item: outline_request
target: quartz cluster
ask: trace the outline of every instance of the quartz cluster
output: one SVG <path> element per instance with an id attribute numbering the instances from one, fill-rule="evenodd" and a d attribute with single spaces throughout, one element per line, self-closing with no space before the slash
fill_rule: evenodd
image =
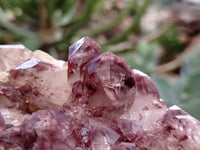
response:
<path id="1" fill-rule="evenodd" d="M 200 122 L 175 105 L 167 109 L 164 101 L 160 97 L 158 90 L 155 83 L 150 77 L 136 69 L 132 70 L 125 60 L 109 52 L 100 53 L 100 46 L 94 41 L 88 37 L 84 37 L 69 47 L 68 62 L 57 60 L 45 53 L 39 50 L 32 52 L 23 46 L 19 45 L 6 45 L 0 46 L 0 149 L 3 150 L 200 150 Z"/>

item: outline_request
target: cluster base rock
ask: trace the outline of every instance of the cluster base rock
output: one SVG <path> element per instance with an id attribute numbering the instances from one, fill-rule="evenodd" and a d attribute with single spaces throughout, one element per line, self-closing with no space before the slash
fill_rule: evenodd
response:
<path id="1" fill-rule="evenodd" d="M 55 59 L 47 54 L 39 50 L 32 52 L 21 45 L 4 45 L 0 46 L 0 149 L 3 150 L 200 150 L 200 122 L 175 105 L 167 109 L 164 101 L 160 97 L 158 90 L 155 83 L 150 77 L 136 69 L 132 70 L 125 60 L 109 52 L 100 53 L 100 46 L 94 41 L 88 37 L 84 37 L 69 47 L 69 57 L 67 62 Z"/>

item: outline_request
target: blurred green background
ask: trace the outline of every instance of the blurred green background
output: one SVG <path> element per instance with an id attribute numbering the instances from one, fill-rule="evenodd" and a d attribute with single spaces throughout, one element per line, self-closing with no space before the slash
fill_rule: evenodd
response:
<path id="1" fill-rule="evenodd" d="M 49 53 L 59 59 L 67 60 L 68 47 L 77 40 L 84 36 L 90 36 L 100 44 L 103 51 L 110 51 L 126 59 L 131 66 L 144 72 L 151 76 L 158 86 L 161 96 L 165 101 L 168 106 L 177 105 L 184 109 L 196 118 L 200 119 L 200 27 L 200 3 L 190 0 L 122 0 L 102 0 L 98 1 L 92 0 L 0 0 L 0 44 L 16 44 L 21 43 L 31 50 L 41 49 Z"/>

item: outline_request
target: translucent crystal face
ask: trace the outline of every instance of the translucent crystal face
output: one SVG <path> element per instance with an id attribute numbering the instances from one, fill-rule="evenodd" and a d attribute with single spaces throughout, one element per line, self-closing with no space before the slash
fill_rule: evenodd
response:
<path id="1" fill-rule="evenodd" d="M 17 66 L 10 70 L 10 81 L 12 85 L 21 89 L 21 90 L 25 91 L 27 92 L 23 94 L 23 97 L 26 97 L 28 104 L 29 104 L 37 108 L 54 108 L 59 106 L 65 103 L 71 91 L 70 92 L 67 82 L 68 84 L 67 73 L 67 69 L 63 64 L 63 67 L 61 68 L 51 64 L 43 62 L 35 58 L 32 58 Z M 27 89 L 28 87 L 30 91 L 26 91 Z"/>
<path id="2" fill-rule="evenodd" d="M 0 46 L 0 145 L 0 149 L 21 150 L 199 150 L 200 146 L 200 122 L 176 106 L 167 108 L 164 102 L 160 97 L 158 90 L 155 83 L 150 77 L 138 70 L 132 69 L 125 60 L 109 52 L 100 54 L 100 48 L 98 44 L 88 37 L 84 37 L 69 48 L 68 62 L 56 60 L 47 54 L 41 51 L 31 52 L 24 47 L 20 46 Z M 6 49 L 11 56 L 5 56 Z"/>
<path id="3" fill-rule="evenodd" d="M 0 45 L 0 82 L 7 82 L 9 81 L 8 76 L 9 75 L 8 71 L 17 65 L 23 62 L 27 59 L 31 57 L 31 51 L 26 48 L 22 45 Z"/>
<path id="4" fill-rule="evenodd" d="M 80 80 L 81 77 L 82 79 L 82 73 L 83 73 L 85 69 L 85 65 L 97 56 L 100 55 L 100 48 L 98 44 L 94 41 L 91 39 L 87 37 L 84 37 L 69 47 L 68 62 L 68 77 L 71 78 L 71 81 L 74 82 L 78 80 Z"/>
<path id="5" fill-rule="evenodd" d="M 6 129 L 5 121 L 1 113 L 0 114 L 0 133 L 4 130 Z"/>
<path id="6" fill-rule="evenodd" d="M 14 67 L 19 64 L 26 60 L 26 59 L 30 58 L 31 54 L 31 51 L 26 48 L 22 45 L 0 45 L 0 63 L 1 65 L 0 70 L 1 72 L 5 71 L 9 71 L 12 67 Z"/>
<path id="7" fill-rule="evenodd" d="M 123 109 L 125 110 L 129 108 L 132 104 L 134 100 L 135 90 L 135 82 L 133 73 L 128 64 L 123 59 L 116 56 L 109 52 L 107 52 L 100 55 L 87 64 L 84 76 L 83 82 L 88 90 L 89 103 L 90 107 L 99 108 L 110 109 Z"/>
<path id="8" fill-rule="evenodd" d="M 23 121 L 21 128 L 22 132 L 22 139 L 25 149 L 35 149 L 33 150 L 42 149 L 46 149 L 44 150 L 51 149 L 63 149 L 61 150 L 67 149 L 71 149 L 75 148 L 75 140 L 72 135 L 73 128 L 71 123 L 72 121 L 70 117 L 66 115 L 64 111 L 54 110 L 41 110 L 35 113 L 34 113 Z"/>
<path id="9" fill-rule="evenodd" d="M 0 105 L 1 107 L 5 107 L 16 108 L 26 109 L 27 106 L 26 106 L 24 97 L 23 96 L 19 88 L 15 88 L 14 86 L 7 85 L 3 83 L 0 83 L 0 100 L 1 98 Z"/>
<path id="10" fill-rule="evenodd" d="M 166 106 L 164 102 L 160 97 L 157 87 L 153 80 L 148 76 L 142 72 L 135 69 L 133 69 L 133 71 L 136 83 L 136 92 L 134 105 L 131 107 L 129 113 L 126 114 L 129 114 L 125 117 L 131 118 L 138 121 L 142 124 L 145 129 L 147 129 L 157 120 L 166 112 Z"/>
<path id="11" fill-rule="evenodd" d="M 113 144 L 115 144 L 118 139 L 119 139 L 120 135 L 116 133 L 116 132 L 109 128 L 103 125 L 100 125 L 93 127 L 91 131 L 90 130 L 90 135 L 91 147 L 92 149 L 97 150 L 103 149 L 108 150 L 112 148 Z"/>
<path id="12" fill-rule="evenodd" d="M 166 112 L 157 122 L 154 127 L 154 131 L 153 129 L 154 134 L 162 138 L 162 140 L 169 144 L 168 145 L 169 149 L 189 149 L 196 150 L 200 148 L 200 142 L 199 144 L 200 136 L 200 132 L 199 134 L 200 126 L 200 122 L 188 114 L 178 107 L 176 106 L 171 106 Z"/>
<path id="13" fill-rule="evenodd" d="M 112 150 L 142 150 L 140 148 L 136 147 L 137 146 L 133 143 L 127 143 L 123 142 L 119 144 Z"/>

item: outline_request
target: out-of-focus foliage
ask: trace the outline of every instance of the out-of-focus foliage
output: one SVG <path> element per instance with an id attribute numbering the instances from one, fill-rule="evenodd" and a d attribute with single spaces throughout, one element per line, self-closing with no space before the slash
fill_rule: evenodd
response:
<path id="1" fill-rule="evenodd" d="M 166 52 L 167 52 L 169 57 L 170 57 L 169 55 L 175 54 L 180 52 L 182 49 L 183 51 L 184 45 L 179 36 L 178 37 L 178 32 L 176 28 L 174 27 L 172 27 L 168 29 L 168 30 L 159 40 L 162 46 L 164 46 L 166 48 Z"/>
<path id="2" fill-rule="evenodd" d="M 167 4 L 173 1 L 174 0 L 154 0 L 154 2 L 160 3 Z"/>
<path id="3" fill-rule="evenodd" d="M 71 43 L 73 38 L 79 30 L 82 27 L 86 24 L 92 14 L 94 14 L 96 10 L 100 10 L 104 1 L 98 1 L 88 0 L 84 2 L 76 0 L 50 0 L 52 1 L 44 0 L 9 0 L 11 1 L 4 0 L 0 0 L 0 32 L 1 30 L 0 39 L 1 43 L 13 43 L 19 41 L 29 48 L 33 50 L 40 48 L 46 47 L 51 49 L 52 48 L 59 50 L 67 50 L 67 48 Z"/>
<path id="4" fill-rule="evenodd" d="M 158 44 L 159 43 L 147 43 L 146 42 L 138 44 L 136 48 L 134 53 L 130 52 L 129 53 L 121 54 L 121 58 L 122 57 L 127 60 L 131 67 L 132 68 L 138 69 L 150 75 L 151 74 L 153 69 L 158 63 L 159 56 L 160 52 L 160 48 Z"/>
<path id="5" fill-rule="evenodd" d="M 200 119 L 200 113 L 199 109 L 200 103 L 200 91 L 199 93 L 200 87 L 200 48 L 199 44 L 196 48 L 192 49 L 192 51 L 185 59 L 183 63 L 180 68 L 180 75 L 173 77 L 168 78 L 159 74 L 152 72 L 153 67 L 151 66 L 156 66 L 157 64 L 157 59 L 155 54 L 156 48 L 152 51 L 151 49 L 153 44 L 149 44 L 145 49 L 142 50 L 146 52 L 147 53 L 138 53 L 139 55 L 140 60 L 134 62 L 130 59 L 127 59 L 130 64 L 133 64 L 133 66 L 139 66 L 138 68 L 145 72 L 147 72 L 153 79 L 156 83 L 158 87 L 161 96 L 165 101 L 168 106 L 177 105 L 181 107 L 192 115 L 199 119 Z M 155 59 L 148 59 L 146 63 L 141 63 L 140 59 L 142 62 L 146 62 L 145 58 L 146 56 L 147 55 L 154 56 Z M 159 48 L 157 46 L 157 52 Z M 149 70 L 145 68 L 149 68 L 150 72 Z"/>
<path id="6" fill-rule="evenodd" d="M 176 19 L 179 13 L 172 14 L 171 18 L 167 16 L 174 11 L 164 11 L 164 8 L 171 9 L 175 0 L 108 0 L 110 1 L 102 0 L 98 1 L 92 0 L 0 0 L 0 44 L 9 44 L 22 43 L 31 50 L 42 49 L 58 58 L 66 60 L 68 48 L 72 43 L 84 36 L 90 36 L 98 42 L 101 46 L 103 51 L 111 51 L 126 59 L 132 68 L 138 69 L 150 75 L 157 84 L 161 96 L 165 101 L 168 106 L 178 105 L 197 118 L 200 119 L 200 64 L 200 46 L 192 42 L 200 34 L 199 21 L 186 14 L 186 17 Z M 146 32 L 143 27 L 147 28 L 155 23 L 154 30 Z M 151 9 L 154 11 L 151 15 L 148 8 L 153 6 L 160 9 Z M 189 48 L 190 53 L 185 54 Z M 177 0 L 181 6 L 182 2 Z M 146 17 L 147 22 L 143 21 Z M 188 6 L 185 3 L 183 7 Z"/>

